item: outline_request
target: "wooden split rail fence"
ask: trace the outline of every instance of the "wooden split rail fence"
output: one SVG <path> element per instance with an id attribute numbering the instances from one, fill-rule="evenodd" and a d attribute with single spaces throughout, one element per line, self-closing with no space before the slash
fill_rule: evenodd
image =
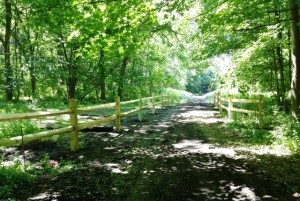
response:
<path id="1" fill-rule="evenodd" d="M 259 128 L 262 129 L 264 125 L 263 118 L 263 95 L 259 95 L 259 98 L 257 99 L 234 99 L 232 95 L 228 95 L 228 98 L 225 98 L 221 97 L 221 93 L 219 92 L 215 94 L 215 106 L 218 107 L 218 108 L 221 113 L 223 109 L 227 110 L 227 115 L 228 119 L 231 119 L 232 117 L 232 112 L 237 112 L 249 114 L 253 114 L 257 116 L 258 116 L 259 124 Z M 233 103 L 251 103 L 256 104 L 258 105 L 258 109 L 256 111 L 252 110 L 248 110 L 239 108 L 235 108 L 233 107 Z M 228 104 L 228 107 L 222 104 L 225 102 L 229 103 Z"/>
<path id="2" fill-rule="evenodd" d="M 157 96 L 153 95 L 152 97 L 142 98 L 139 94 L 139 98 L 135 100 L 120 102 L 120 97 L 116 97 L 116 102 L 112 103 L 98 105 L 78 108 L 77 105 L 77 100 L 73 99 L 69 99 L 69 103 L 70 109 L 65 110 L 50 112 L 21 113 L 17 114 L 10 114 L 0 115 L 0 122 L 17 120 L 34 119 L 42 117 L 46 117 L 63 115 L 68 114 L 70 117 L 70 126 L 53 130 L 45 131 L 37 133 L 14 137 L 10 138 L 0 139 L 0 146 L 9 146 L 22 143 L 31 141 L 60 134 L 71 133 L 71 150 L 74 151 L 78 150 L 79 148 L 78 132 L 89 127 L 115 121 L 116 125 L 116 131 L 119 132 L 121 131 L 121 118 L 128 115 L 133 113 L 138 112 L 138 119 L 142 122 L 142 111 L 143 109 L 151 107 L 152 113 L 155 113 L 155 109 L 159 104 L 162 108 L 165 106 L 169 105 L 169 96 L 165 95 Z M 78 123 L 78 114 L 80 113 L 110 108 L 112 108 L 115 107 L 115 114 L 111 116 L 102 118 L 85 123 Z M 135 109 L 125 112 L 121 113 L 121 105 L 132 104 L 134 103 L 138 103 L 138 105 Z M 144 105 L 144 101 L 150 101 L 151 104 Z M 155 101 L 159 98 L 159 102 Z"/>

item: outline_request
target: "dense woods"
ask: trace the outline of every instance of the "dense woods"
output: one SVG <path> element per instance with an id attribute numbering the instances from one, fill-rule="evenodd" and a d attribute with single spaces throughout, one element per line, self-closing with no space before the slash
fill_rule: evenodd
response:
<path id="1" fill-rule="evenodd" d="M 97 100 L 113 99 L 117 94 L 123 97 L 137 96 L 138 93 L 146 94 L 157 93 L 166 87 L 171 86 L 177 87 L 182 76 L 177 74 L 182 68 L 180 56 L 184 57 L 184 48 L 180 45 L 174 44 L 177 32 L 173 30 L 172 21 L 176 17 L 172 12 L 183 12 L 185 5 L 177 1 L 160 2 L 146 1 L 82 1 L 14 1 L 8 0 L 1 2 L 1 40 L 2 44 L 1 51 L 1 68 L 2 74 L 1 89 L 7 93 L 2 93 L 2 99 L 9 101 L 17 101 L 25 98 L 30 99 L 43 99 L 47 98 L 64 99 L 71 98 Z"/>
<path id="2" fill-rule="evenodd" d="M 266 200 L 299 200 L 300 194 L 299 172 L 300 134 L 300 29 L 299 0 L 73 0 L 0 0 L 0 137 L 0 200 L 122 200 Z"/>
<path id="3" fill-rule="evenodd" d="M 0 38 L 1 80 L 2 100 L 13 101 L 28 99 L 56 99 L 65 100 L 72 98 L 97 101 L 112 100 L 118 95 L 125 99 L 136 97 L 139 93 L 145 95 L 162 92 L 167 88 L 184 89 L 200 95 L 216 88 L 229 90 L 237 87 L 240 93 L 259 92 L 269 92 L 276 99 L 276 103 L 286 112 L 292 112 L 295 121 L 297 119 L 300 97 L 300 82 L 298 78 L 300 50 L 299 31 L 299 3 L 295 0 L 284 1 L 274 0 L 257 0 L 249 2 L 236 0 L 214 1 L 181 1 L 177 0 L 163 1 L 141 1 L 137 0 L 123 1 L 92 1 L 82 0 L 52 1 L 4 0 L 1 3 L 1 31 Z M 216 58 L 226 58 L 230 63 L 221 62 L 215 63 Z M 226 73 L 219 73 L 225 69 Z"/>

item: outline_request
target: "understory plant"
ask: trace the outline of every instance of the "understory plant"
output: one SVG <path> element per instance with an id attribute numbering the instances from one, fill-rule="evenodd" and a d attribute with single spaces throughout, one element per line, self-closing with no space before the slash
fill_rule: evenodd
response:
<path id="1" fill-rule="evenodd" d="M 17 136 L 21 136 L 23 134 L 25 134 L 23 135 L 35 133 L 39 131 L 41 131 L 40 130 L 37 124 L 28 120 L 23 120 L 21 121 L 9 121 L 0 123 L 0 139 L 3 138 L 8 138 Z"/>

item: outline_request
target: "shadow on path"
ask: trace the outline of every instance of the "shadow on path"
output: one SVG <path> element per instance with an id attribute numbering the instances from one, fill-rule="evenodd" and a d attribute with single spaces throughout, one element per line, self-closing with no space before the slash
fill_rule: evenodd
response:
<path id="1" fill-rule="evenodd" d="M 122 123 L 124 131 L 119 135 L 115 133 L 95 133 L 81 134 L 80 139 L 82 147 L 77 153 L 68 152 L 68 147 L 62 148 L 62 144 L 67 143 L 68 139 L 63 138 L 56 142 L 43 142 L 44 146 L 40 144 L 36 147 L 32 146 L 28 149 L 28 153 L 34 153 L 30 159 L 33 163 L 38 160 L 38 153 L 49 153 L 50 158 L 60 161 L 69 160 L 70 170 L 59 173 L 55 175 L 47 174 L 42 175 L 32 187 L 29 194 L 26 198 L 30 200 L 102 200 L 147 201 L 176 201 L 231 200 L 239 201 L 246 200 L 252 201 L 261 200 L 297 200 L 284 186 L 268 178 L 264 174 L 252 169 L 246 164 L 244 160 L 240 160 L 235 149 L 217 146 L 209 143 L 209 139 L 203 136 L 202 127 L 210 127 L 213 131 L 222 133 L 223 124 L 216 111 L 210 110 L 197 106 L 179 106 L 160 110 L 155 115 L 149 114 L 145 115 L 146 119 L 142 122 L 138 122 L 135 116 L 126 118 Z"/>

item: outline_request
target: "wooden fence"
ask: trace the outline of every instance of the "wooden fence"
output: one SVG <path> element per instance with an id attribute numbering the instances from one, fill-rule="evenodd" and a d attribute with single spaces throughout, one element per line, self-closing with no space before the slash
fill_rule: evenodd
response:
<path id="1" fill-rule="evenodd" d="M 237 112 L 249 114 L 253 114 L 257 116 L 258 116 L 259 124 L 259 128 L 262 129 L 264 125 L 263 118 L 263 95 L 259 95 L 259 99 L 236 99 L 231 96 L 233 95 L 228 95 L 228 98 L 222 98 L 220 92 L 219 92 L 215 94 L 215 106 L 218 107 L 218 108 L 221 113 L 223 109 L 227 110 L 227 115 L 228 119 L 231 119 L 232 117 L 232 111 Z M 233 107 L 233 103 L 249 103 L 256 104 L 258 105 L 258 109 L 256 111 L 243 109 L 241 108 L 235 108 Z M 224 105 L 223 106 L 223 102 L 227 102 L 228 103 L 228 107 Z"/>
<path id="2" fill-rule="evenodd" d="M 109 122 L 115 121 L 116 125 L 116 131 L 119 132 L 121 131 L 121 117 L 123 117 L 133 113 L 138 112 L 138 119 L 142 122 L 142 110 L 145 108 L 152 107 L 152 113 L 155 113 L 155 106 L 159 105 L 163 107 L 169 104 L 169 96 L 164 95 L 158 96 L 151 95 L 153 97 L 142 98 L 139 94 L 139 98 L 135 100 L 120 102 L 120 97 L 116 97 L 116 102 L 112 103 L 98 105 L 78 108 L 77 105 L 77 101 L 74 99 L 69 100 L 69 104 L 70 108 L 65 110 L 50 112 L 21 113 L 17 114 L 10 114 L 0 115 L 0 122 L 17 120 L 34 119 L 44 117 L 57 116 L 67 114 L 70 116 L 70 126 L 53 130 L 45 131 L 37 133 L 14 137 L 10 138 L 0 139 L 0 146 L 10 146 L 16 144 L 27 142 L 38 139 L 60 134 L 71 133 L 71 150 L 75 151 L 79 149 L 79 145 L 78 134 L 79 131 L 95 125 L 103 124 Z M 79 113 L 110 108 L 112 108 L 115 107 L 115 114 L 111 116 L 97 119 L 86 123 L 78 123 L 78 115 Z M 138 106 L 134 109 L 126 112 L 121 113 L 121 106 L 128 104 L 133 104 L 138 102 Z M 142 104 L 149 99 L 151 104 Z M 159 101 L 157 102 L 157 98 Z"/>

